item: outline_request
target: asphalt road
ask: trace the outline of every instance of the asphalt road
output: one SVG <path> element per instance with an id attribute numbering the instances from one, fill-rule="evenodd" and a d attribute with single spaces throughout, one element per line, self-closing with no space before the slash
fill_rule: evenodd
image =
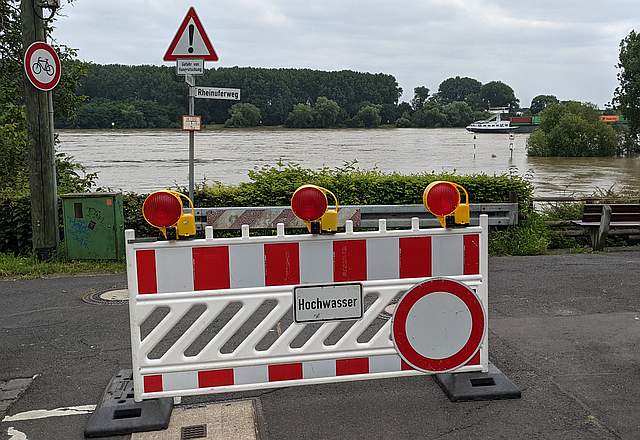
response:
<path id="1" fill-rule="evenodd" d="M 207 400 L 235 399 L 258 395 L 263 409 L 262 421 L 269 439 L 635 439 L 640 435 L 640 251 L 596 254 L 495 258 L 490 259 L 490 359 L 524 390 L 522 400 L 450 403 L 431 378 L 417 377 L 289 388 L 212 397 Z M 90 305 L 80 300 L 83 295 L 95 291 L 126 287 L 124 274 L 25 281 L 0 281 L 0 381 L 38 375 L 26 392 L 7 411 L 8 416 L 25 411 L 96 403 L 113 372 L 130 366 L 127 307 L 123 306 Z M 88 416 L 80 415 L 0 424 L 0 439 L 7 439 L 10 425 L 26 433 L 29 440 L 80 439 Z"/>

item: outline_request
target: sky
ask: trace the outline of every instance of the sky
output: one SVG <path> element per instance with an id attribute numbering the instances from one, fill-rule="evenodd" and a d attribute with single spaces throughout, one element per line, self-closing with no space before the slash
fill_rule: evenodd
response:
<path id="1" fill-rule="evenodd" d="M 206 63 L 207 67 L 251 66 L 256 67 L 289 67 L 328 70 L 353 70 L 394 75 L 405 92 L 401 100 L 410 100 L 415 86 L 425 85 L 434 92 L 445 78 L 458 75 L 473 77 L 484 83 L 497 79 L 512 86 L 523 107 L 528 107 L 533 97 L 539 94 L 553 94 L 559 98 L 589 101 L 601 106 L 610 101 L 617 83 L 616 66 L 620 40 L 633 29 L 640 31 L 640 0 L 412 0 L 370 0 L 366 1 L 338 0 L 309 1 L 293 0 L 227 0 L 209 1 L 153 0 L 75 0 L 61 9 L 54 36 L 57 41 L 78 49 L 80 59 L 101 63 L 136 64 L 163 64 L 162 57 L 190 6 L 194 6 L 220 58 L 218 63 Z"/>

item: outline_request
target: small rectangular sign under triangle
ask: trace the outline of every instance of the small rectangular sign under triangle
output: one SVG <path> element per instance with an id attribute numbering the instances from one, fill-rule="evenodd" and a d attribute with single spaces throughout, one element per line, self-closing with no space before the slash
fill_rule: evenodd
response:
<path id="1" fill-rule="evenodd" d="M 177 32 L 163 58 L 164 61 L 174 61 L 185 58 L 196 59 L 202 59 L 208 61 L 218 61 L 218 57 L 210 40 L 193 6 L 188 11 Z"/>

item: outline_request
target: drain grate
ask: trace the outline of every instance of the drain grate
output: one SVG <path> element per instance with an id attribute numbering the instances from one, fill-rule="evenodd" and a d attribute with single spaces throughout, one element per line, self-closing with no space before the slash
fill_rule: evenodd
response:
<path id="1" fill-rule="evenodd" d="M 199 439 L 207 437 L 207 424 L 202 424 L 200 425 L 194 425 L 181 428 L 181 435 L 180 439 L 183 440 Z"/>
<path id="2" fill-rule="evenodd" d="M 123 305 L 128 303 L 128 289 L 111 289 L 106 291 L 89 292 L 82 297 L 82 301 L 89 304 L 98 305 Z"/>

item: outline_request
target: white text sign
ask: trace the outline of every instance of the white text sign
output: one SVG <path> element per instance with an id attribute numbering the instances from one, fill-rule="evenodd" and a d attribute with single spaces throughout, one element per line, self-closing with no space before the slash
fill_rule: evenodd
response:
<path id="1" fill-rule="evenodd" d="M 225 88 L 211 87 L 190 87 L 190 96 L 197 98 L 211 99 L 232 100 L 240 100 L 240 89 Z"/>
<path id="2" fill-rule="evenodd" d="M 204 60 L 200 59 L 178 59 L 176 65 L 176 73 L 179 75 L 204 75 Z"/>

